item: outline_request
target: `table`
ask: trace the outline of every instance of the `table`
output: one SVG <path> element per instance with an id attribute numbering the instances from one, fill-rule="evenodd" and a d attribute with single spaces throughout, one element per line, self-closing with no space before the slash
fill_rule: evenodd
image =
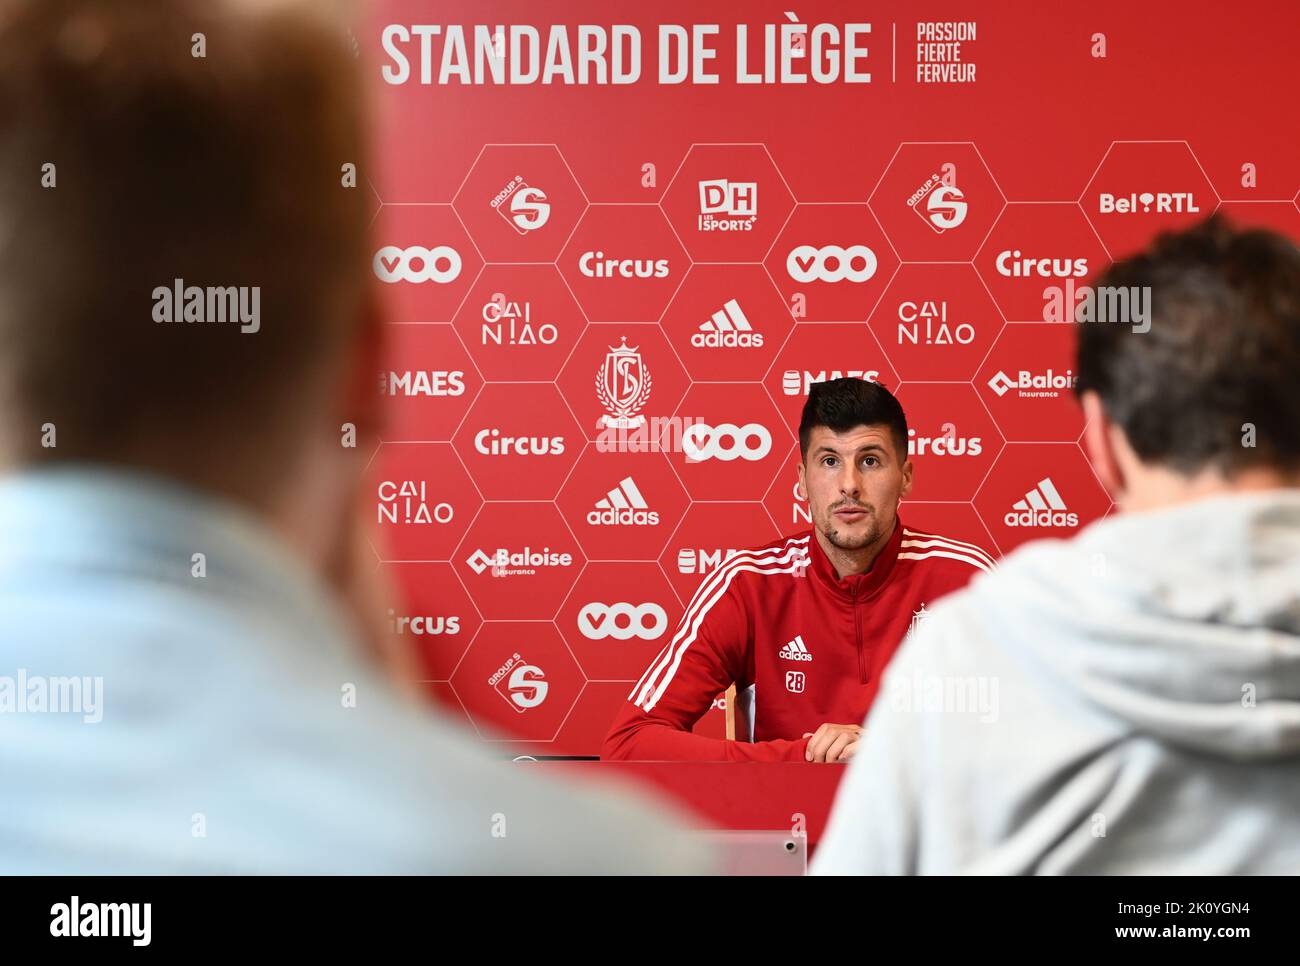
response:
<path id="1" fill-rule="evenodd" d="M 523 767 L 538 767 L 571 779 L 606 781 L 658 790 L 693 811 L 707 828 L 746 830 L 797 830 L 801 828 L 807 836 L 810 851 L 824 833 L 835 791 L 845 772 L 845 766 L 787 762 L 647 762 L 636 761 L 556 760 L 519 764 Z"/>

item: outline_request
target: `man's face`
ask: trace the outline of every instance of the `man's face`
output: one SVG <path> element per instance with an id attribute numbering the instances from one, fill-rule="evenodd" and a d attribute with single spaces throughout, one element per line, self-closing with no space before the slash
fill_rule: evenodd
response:
<path id="1" fill-rule="evenodd" d="M 807 499 L 813 524 L 833 545 L 845 550 L 856 550 L 871 546 L 892 533 L 900 500 L 910 491 L 912 480 L 912 462 L 900 459 L 888 427 L 883 425 L 863 425 L 839 434 L 826 427 L 813 427 L 804 461 L 799 467 L 800 493 Z"/>

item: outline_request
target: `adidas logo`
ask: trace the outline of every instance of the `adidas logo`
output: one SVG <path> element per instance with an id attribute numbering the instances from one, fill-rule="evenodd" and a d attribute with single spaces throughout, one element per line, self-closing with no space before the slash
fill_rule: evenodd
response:
<path id="1" fill-rule="evenodd" d="M 691 345 L 697 347 L 762 347 L 764 337 L 759 333 L 753 332 L 752 327 L 736 299 L 732 298 L 725 303 L 722 310 L 715 312 L 709 320 L 701 324 L 698 332 L 691 336 Z"/>
<path id="2" fill-rule="evenodd" d="M 630 475 L 621 480 L 616 488 L 610 490 L 606 496 L 596 502 L 595 508 L 587 514 L 587 524 L 594 526 L 627 525 L 659 525 L 659 514 L 655 511 L 649 510 L 647 502 L 637 487 Z"/>
<path id="3" fill-rule="evenodd" d="M 1073 527 L 1078 525 L 1078 515 L 1070 512 L 1049 477 L 1038 482 L 1035 488 L 1027 493 L 1023 499 L 1016 502 L 1004 518 L 1005 525 L 1012 527 L 1028 526 L 1039 527 Z"/>
<path id="4" fill-rule="evenodd" d="M 814 659 L 802 640 L 801 635 L 797 635 L 794 639 L 787 643 L 779 652 L 779 657 L 788 660 L 802 662 L 810 662 Z"/>

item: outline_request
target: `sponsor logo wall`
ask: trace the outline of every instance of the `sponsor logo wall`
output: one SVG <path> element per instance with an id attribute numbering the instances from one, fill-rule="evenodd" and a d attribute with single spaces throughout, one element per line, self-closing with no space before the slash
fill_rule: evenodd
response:
<path id="1" fill-rule="evenodd" d="M 739 551 L 809 527 L 808 508 L 795 494 L 798 416 L 813 382 L 845 376 L 879 382 L 897 393 L 908 415 L 917 486 L 901 512 L 909 525 L 981 545 L 997 557 L 1032 539 L 1067 536 L 1113 510 L 1079 443 L 1084 421 L 1073 395 L 1076 328 L 1073 309 L 1097 272 L 1167 228 L 1191 223 L 1216 209 L 1300 235 L 1295 183 L 1267 182 L 1253 195 L 1239 187 L 1239 163 L 1192 114 L 1158 116 L 1127 104 L 1109 135 L 1069 140 L 1061 120 L 1024 114 L 1009 122 L 1008 86 L 963 69 L 948 87 L 907 43 L 918 14 L 877 13 L 872 84 L 854 88 L 456 87 L 380 85 L 386 116 L 376 165 L 363 188 L 374 197 L 372 272 L 385 297 L 392 340 L 377 378 L 390 423 L 370 462 L 379 561 L 402 594 L 388 627 L 417 651 L 427 690 L 504 754 L 595 755 L 615 709 L 671 635 L 697 584 Z M 982 17 L 966 54 L 1028 81 L 1024 66 L 1004 60 L 1007 33 L 1035 34 L 1006 18 Z M 1084 76 L 1105 66 L 1080 61 L 1056 99 L 1119 97 L 1119 87 Z M 788 690 L 801 692 L 812 651 L 797 637 L 782 649 Z M 377 23 L 419 22 L 418 6 L 378 3 Z M 1186 139 L 1118 139 L 1146 116 L 1153 137 L 1185 124 Z M 721 736 L 724 700 L 716 701 L 698 729 Z M 574 24 L 600 21 L 598 7 L 569 3 Z M 1021 160 L 1024 142 L 1045 136 L 1037 167 Z M 475 23 L 474 5 L 459 3 L 440 18 Z M 1143 48 L 1154 60 L 1175 56 L 1173 44 Z M 1069 158 L 1056 171 L 1042 171 L 1052 149 Z M 1203 139 L 1216 160 L 1213 180 L 1200 156 Z M 950 139 L 917 140 L 921 129 Z"/>

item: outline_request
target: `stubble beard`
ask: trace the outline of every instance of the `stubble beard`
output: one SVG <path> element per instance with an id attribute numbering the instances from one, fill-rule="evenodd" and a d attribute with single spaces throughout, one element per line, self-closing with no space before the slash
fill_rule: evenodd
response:
<path id="1" fill-rule="evenodd" d="M 854 536 L 843 534 L 835 527 L 834 509 L 828 509 L 826 523 L 822 531 L 829 543 L 839 549 L 847 551 L 857 551 L 874 545 L 879 541 L 881 534 L 881 529 L 878 518 L 873 508 L 868 511 L 869 526 L 862 536 Z"/>

